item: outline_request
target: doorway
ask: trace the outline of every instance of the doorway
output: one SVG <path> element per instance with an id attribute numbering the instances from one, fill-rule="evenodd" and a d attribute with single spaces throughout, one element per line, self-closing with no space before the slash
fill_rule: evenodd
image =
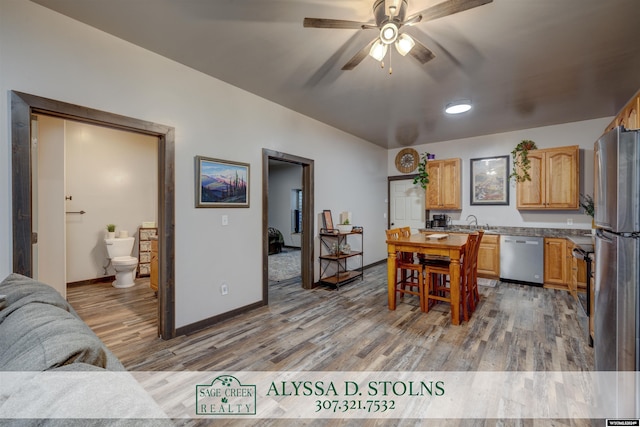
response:
<path id="1" fill-rule="evenodd" d="M 303 229 L 302 218 L 304 214 L 303 207 L 304 194 L 302 190 L 302 166 L 293 163 L 276 160 L 269 160 L 269 169 L 268 222 L 269 251 L 268 255 L 269 279 L 270 285 L 278 282 L 285 283 L 295 283 L 301 278 L 301 240 Z"/>
<path id="2" fill-rule="evenodd" d="M 37 241 L 33 231 L 33 206 L 31 169 L 34 161 L 31 144 L 31 115 L 40 114 L 153 136 L 158 139 L 158 182 L 157 195 L 159 263 L 158 280 L 158 335 L 164 339 L 175 338 L 175 274 L 174 207 L 175 203 L 174 176 L 174 128 L 166 126 L 28 94 L 12 91 L 11 96 L 12 181 L 13 265 L 13 271 L 33 278 L 33 246 Z"/>
<path id="3" fill-rule="evenodd" d="M 34 161 L 32 181 L 34 230 L 38 236 L 38 243 L 33 246 L 34 262 L 34 278 L 52 286 L 65 297 L 68 285 L 94 284 L 113 280 L 114 271 L 109 261 L 104 240 L 107 224 L 115 224 L 115 235 L 132 237 L 131 255 L 137 258 L 134 273 L 138 284 L 148 285 L 150 269 L 150 242 L 146 238 L 155 228 L 138 233 L 143 222 L 152 223 L 149 227 L 154 227 L 157 220 L 157 137 L 38 114 L 32 118 L 32 153 Z M 111 298 L 119 297 L 116 292 Z"/>
<path id="4" fill-rule="evenodd" d="M 269 237 L 268 233 L 269 223 L 269 183 L 270 163 L 274 160 L 300 166 L 302 167 L 302 231 L 300 238 L 301 279 L 303 288 L 308 289 L 313 288 L 314 272 L 314 209 L 314 160 L 266 149 L 262 149 L 262 171 L 263 194 L 262 201 L 263 211 L 262 215 L 263 223 L 263 299 L 264 305 L 268 304 L 268 269 Z"/>

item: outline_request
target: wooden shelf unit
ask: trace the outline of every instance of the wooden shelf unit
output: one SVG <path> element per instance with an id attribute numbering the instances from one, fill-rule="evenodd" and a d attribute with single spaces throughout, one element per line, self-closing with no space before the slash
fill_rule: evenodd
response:
<path id="1" fill-rule="evenodd" d="M 151 236 L 157 236 L 158 230 L 157 228 L 150 228 L 140 227 L 139 232 L 138 265 L 138 277 L 149 277 L 151 273 L 151 261 L 152 255 Z"/>
<path id="2" fill-rule="evenodd" d="M 320 283 L 328 284 L 334 286 L 339 289 L 340 285 L 344 284 L 358 278 L 363 279 L 363 232 L 354 232 L 334 234 L 321 232 L 319 235 L 320 241 L 320 254 L 319 258 L 320 266 Z M 358 243 L 360 248 L 352 249 L 347 253 L 340 251 L 344 244 Z M 351 259 L 352 265 L 348 265 Z"/>

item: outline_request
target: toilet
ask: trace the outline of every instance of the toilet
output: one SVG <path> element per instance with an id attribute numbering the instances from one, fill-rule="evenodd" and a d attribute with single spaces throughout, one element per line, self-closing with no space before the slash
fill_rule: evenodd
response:
<path id="1" fill-rule="evenodd" d="M 134 285 L 135 275 L 138 259 L 130 255 L 132 254 L 133 246 L 136 238 L 130 237 L 105 239 L 105 243 L 111 263 L 116 272 L 116 280 L 112 282 L 112 286 L 118 288 L 126 288 Z"/>

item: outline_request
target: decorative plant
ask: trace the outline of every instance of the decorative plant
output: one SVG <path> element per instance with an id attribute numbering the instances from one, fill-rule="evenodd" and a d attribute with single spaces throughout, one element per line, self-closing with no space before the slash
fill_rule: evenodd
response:
<path id="1" fill-rule="evenodd" d="M 594 202 L 592 197 L 589 195 L 583 195 L 581 194 L 580 206 L 584 209 L 584 213 L 594 218 L 595 212 Z"/>
<path id="2" fill-rule="evenodd" d="M 115 232 L 116 225 L 114 224 L 107 224 L 107 226 L 106 227 L 108 232 Z"/>
<path id="3" fill-rule="evenodd" d="M 535 142 L 530 140 L 522 140 L 511 152 L 513 160 L 513 167 L 512 172 L 509 176 L 509 178 L 514 178 L 518 182 L 530 181 L 531 178 L 528 172 L 530 168 L 530 161 L 528 158 L 528 151 L 537 149 Z"/>
<path id="4" fill-rule="evenodd" d="M 417 176 L 413 179 L 413 184 L 420 184 L 423 189 L 426 189 L 426 187 L 429 182 L 429 178 L 427 170 L 427 163 L 428 157 L 432 155 L 429 152 L 421 154 L 421 159 L 418 165 L 418 171 Z"/>
<path id="5" fill-rule="evenodd" d="M 343 222 L 343 225 L 349 225 L 350 223 L 349 219 L 347 218 L 345 218 Z"/>

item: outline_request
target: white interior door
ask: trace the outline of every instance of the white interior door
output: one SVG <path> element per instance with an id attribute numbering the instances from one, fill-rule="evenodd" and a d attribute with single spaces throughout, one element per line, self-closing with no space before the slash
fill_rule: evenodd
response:
<path id="1" fill-rule="evenodd" d="M 34 198 L 33 221 L 33 227 L 38 236 L 37 244 L 34 245 L 34 276 L 38 280 L 55 288 L 66 299 L 66 249 L 65 192 L 65 169 L 64 120 L 45 116 L 37 116 L 37 126 L 31 126 L 37 130 L 37 136 L 32 142 L 35 146 L 32 151 L 34 162 L 32 181 Z"/>
<path id="2" fill-rule="evenodd" d="M 390 222 L 391 228 L 405 227 L 409 225 L 414 233 L 420 228 L 425 228 L 425 191 L 421 188 L 419 184 L 414 184 L 412 179 L 390 181 Z"/>

